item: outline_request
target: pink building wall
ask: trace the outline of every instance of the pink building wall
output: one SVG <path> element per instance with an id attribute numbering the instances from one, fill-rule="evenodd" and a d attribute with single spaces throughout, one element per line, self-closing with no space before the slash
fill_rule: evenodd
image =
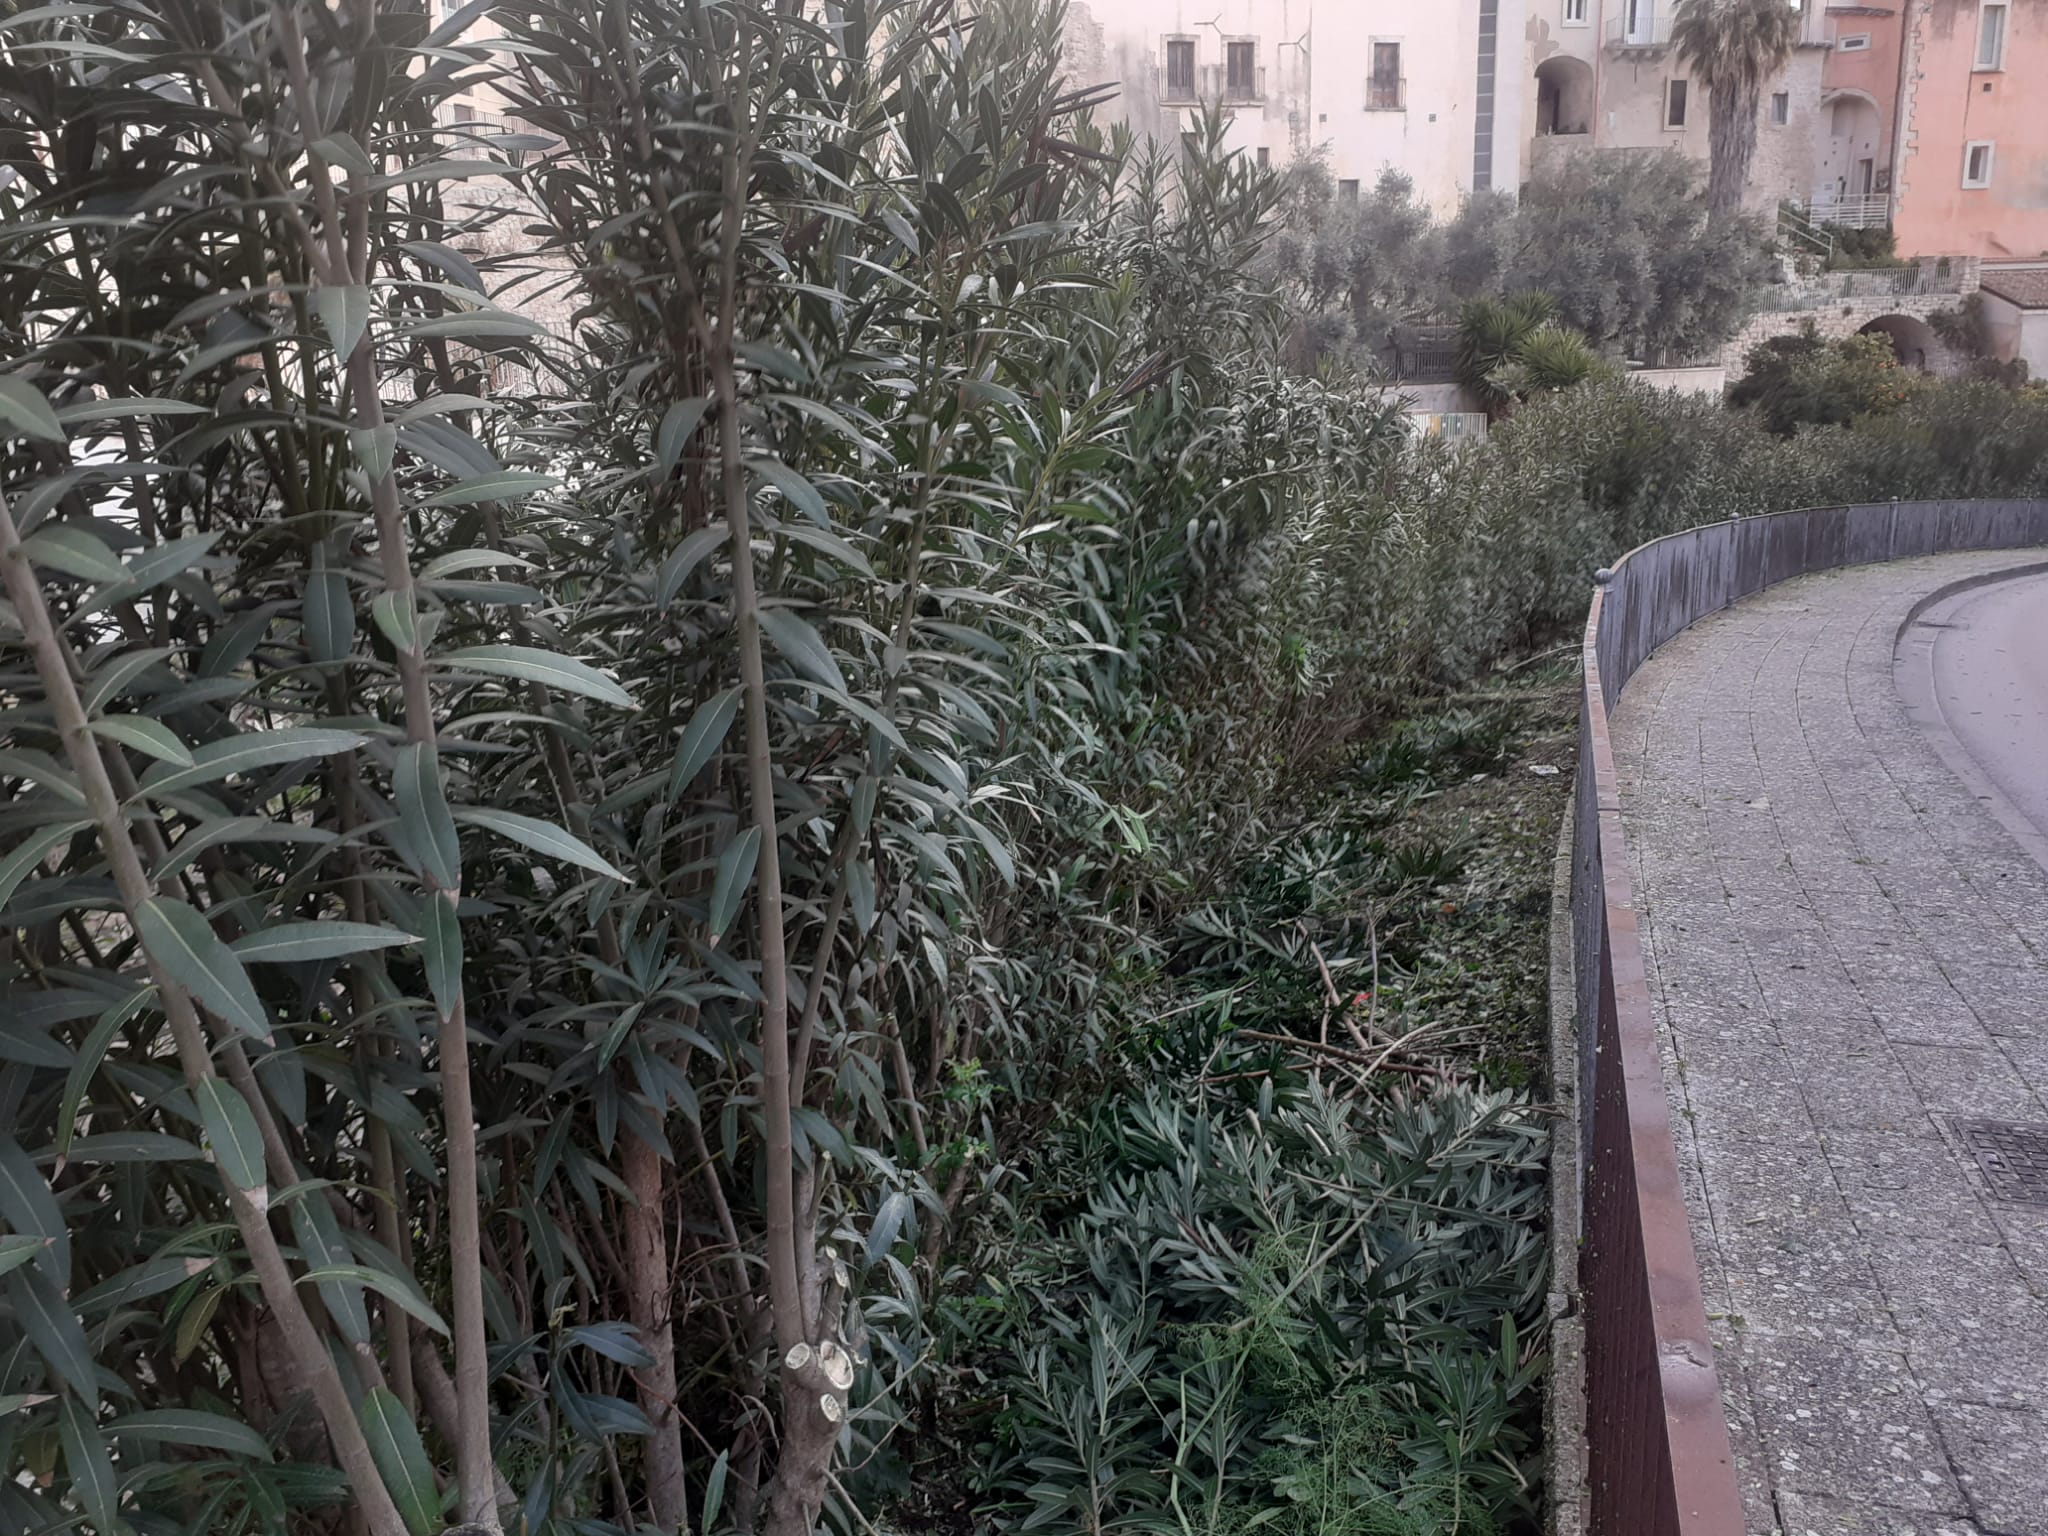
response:
<path id="1" fill-rule="evenodd" d="M 1974 255 L 1999 259 L 2026 259 L 2048 254 L 2048 65 L 2048 0 L 2008 0 L 2007 32 L 2001 69 L 1977 70 L 1981 0 L 1908 0 L 1903 79 L 1904 134 L 1894 178 L 1896 244 L 1901 255 Z M 1974 141 L 1995 145 L 1989 187 L 1964 188 L 1965 147 Z"/>
<path id="2" fill-rule="evenodd" d="M 1894 127 L 1899 93 L 1904 0 L 1838 0 L 1825 11 L 1829 38 L 1837 45 L 1825 58 L 1820 109 L 1824 117 L 1817 136 L 1813 186 L 1807 191 L 1816 197 L 1829 189 L 1846 196 L 1863 195 L 1862 172 L 1866 160 L 1872 165 L 1872 194 L 1889 192 L 1895 167 Z M 1857 38 L 1868 39 L 1865 47 L 1843 52 L 1841 42 Z"/>

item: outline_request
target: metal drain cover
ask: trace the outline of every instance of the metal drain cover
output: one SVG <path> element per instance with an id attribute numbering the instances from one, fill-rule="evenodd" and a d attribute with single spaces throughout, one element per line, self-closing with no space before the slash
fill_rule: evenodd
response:
<path id="1" fill-rule="evenodd" d="M 1994 1199 L 2048 1206 L 2048 1126 L 1975 1119 L 1958 1119 L 1951 1122 L 1978 1163 Z"/>

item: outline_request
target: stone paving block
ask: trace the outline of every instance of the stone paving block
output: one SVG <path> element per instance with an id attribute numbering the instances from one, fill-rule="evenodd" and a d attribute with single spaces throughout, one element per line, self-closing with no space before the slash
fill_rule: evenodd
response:
<path id="1" fill-rule="evenodd" d="M 1871 1051 L 1865 1059 L 1847 1058 L 1838 1062 L 1809 1055 L 1801 1059 L 1802 1089 L 1814 1124 L 1822 1129 L 1851 1128 L 1883 1130 L 1902 1135 L 1938 1138 L 1939 1132 L 1928 1118 L 1913 1082 L 1889 1055 Z"/>
<path id="2" fill-rule="evenodd" d="M 2010 954 L 2015 943 L 2020 944 L 2025 954 L 2026 930 L 1971 894 L 1966 907 L 1898 903 L 1902 918 L 1919 941 L 1940 955 L 1972 956 L 1980 953 L 1991 959 Z"/>
<path id="3" fill-rule="evenodd" d="M 1862 897 L 1874 902 L 1882 899 L 1881 875 L 1889 860 L 1857 854 L 1835 837 L 1819 838 L 1811 827 L 1786 845 L 1786 857 L 1802 886 L 1810 893 Z M 1830 911 L 1840 903 L 1830 902 Z"/>
<path id="4" fill-rule="evenodd" d="M 1961 1332 L 1941 1336 L 1907 1335 L 1904 1349 L 1926 1401 L 1938 1419 L 1945 1405 L 2019 1409 L 2048 1409 L 2048 1340 L 2004 1329 L 1996 1335 Z"/>
<path id="5" fill-rule="evenodd" d="M 1942 1437 L 1974 1515 L 1981 1525 L 2001 1536 L 2048 1536 L 2048 1428 L 2048 1414 L 2035 1410 L 2012 1410 L 1955 1405 L 1942 1408 L 1938 1421 Z"/>
<path id="6" fill-rule="evenodd" d="M 1988 1048 L 1991 1037 L 1962 996 L 1945 984 L 1876 985 L 1862 991 L 1884 1035 L 1893 1042 L 1925 1045 Z"/>
<path id="7" fill-rule="evenodd" d="M 1878 985 L 1897 987 L 1924 986 L 1939 989 L 1949 986 L 1936 957 L 1909 935 L 1901 936 L 1896 927 L 1880 928 L 1857 927 L 1831 928 L 1830 934 L 1838 954 L 1853 981 L 1860 987 Z"/>
<path id="8" fill-rule="evenodd" d="M 1794 866 L 1789 850 L 1779 849 L 1726 855 L 1715 859 L 1715 870 L 1731 893 L 1780 891 L 1803 892 L 1804 888 L 1800 873 Z"/>
<path id="9" fill-rule="evenodd" d="M 1858 1501 L 1827 1498 L 1786 1491 L 1779 1496 L 1777 1508 L 1779 1519 L 1769 1536 L 1989 1536 L 1966 1516 L 1887 1508 Z"/>
<path id="10" fill-rule="evenodd" d="M 2017 1075 L 2025 1081 L 2044 1104 L 2048 1104 L 2048 1072 L 2048 1034 L 2019 1034 L 1994 1035 L 1993 1039 L 2006 1060 L 2011 1063 Z M 2048 1122 L 2048 1109 L 2018 1118 Z M 2039 1015 L 2029 1018 L 2028 1023 L 2038 1025 L 2041 1021 Z"/>
<path id="11" fill-rule="evenodd" d="M 1745 929 L 1763 929 L 1780 922 L 1817 935 L 1824 934 L 1825 901 L 1793 883 L 1784 887 L 1761 889 L 1748 888 L 1730 889 L 1722 906 L 1723 921 L 1732 921 Z"/>
<path id="12" fill-rule="evenodd" d="M 1880 1061 L 1890 1059 L 1891 1045 L 1861 997 L 1851 992 L 1835 1006 L 1802 1009 L 1773 1016 L 1780 1043 L 1802 1061 L 1802 1076 L 1819 1071 L 1858 1068 L 1874 1056 Z"/>
<path id="13" fill-rule="evenodd" d="M 1788 1056 L 1780 1046 L 1729 1054 L 1748 1057 L 1739 1068 L 1722 1067 L 1720 1053 L 1710 1048 L 1692 1048 L 1681 1057 L 1685 1097 L 1684 1113 L 1690 1118 L 1706 1117 L 1719 1135 L 1762 1140 L 1805 1139 L 1811 1136 L 1810 1114 L 1801 1083 Z"/>
<path id="14" fill-rule="evenodd" d="M 1724 1316 L 1709 1316 L 1708 1334 L 1721 1384 L 1726 1420 L 1745 1512 L 1762 1520 L 1773 1507 L 1769 1460 L 1754 1411 L 1754 1388 L 1749 1378 L 1744 1332 L 1740 1324 Z"/>
<path id="15" fill-rule="evenodd" d="M 1952 986 L 1993 1034 L 2048 1035 L 2048 965 L 2034 963 L 2017 954 L 2015 946 L 1983 945 L 1976 950 L 1942 954 L 1942 970 Z"/>
<path id="16" fill-rule="evenodd" d="M 1824 1133 L 1823 1145 L 1836 1182 L 1859 1230 L 1880 1239 L 1903 1237 L 1945 1238 L 1988 1245 L 2000 1242 L 2000 1230 L 1984 1204 L 1966 1155 L 1948 1139 L 1851 1128 L 1833 1128 Z"/>
<path id="17" fill-rule="evenodd" d="M 1956 1349 L 1960 1341 L 1979 1339 L 2016 1346 L 2030 1332 L 2048 1325 L 2048 1315 L 2040 1299 L 2030 1292 L 2010 1252 L 2002 1243 L 1980 1244 L 1925 1238 L 1887 1242 L 1873 1249 L 1872 1264 L 1900 1331 L 1932 1353 Z"/>
<path id="18" fill-rule="evenodd" d="M 1992 1218 L 1999 1230 L 2002 1242 L 2035 1296 L 2048 1300 L 2048 1207 L 2028 1206 L 1994 1201 L 1989 1207 Z"/>
<path id="19" fill-rule="evenodd" d="M 1830 1339 L 1849 1347 L 1884 1342 L 1903 1348 L 1872 1266 L 1869 1240 L 1859 1231 L 1825 1161 L 1810 1144 L 1786 1143 L 1750 1147 L 1719 1141 L 1701 1148 L 1712 1214 L 1713 1239 L 1728 1289 L 1732 1317 L 1752 1332 Z"/>
<path id="20" fill-rule="evenodd" d="M 1846 1015 L 1862 1015 L 1874 1019 L 1867 998 L 1837 961 L 1819 965 L 1792 965 L 1760 958 L 1755 965 L 1756 984 L 1774 1017 L 1783 1025 L 1802 1016 L 1832 1017 Z"/>
<path id="21" fill-rule="evenodd" d="M 1961 1048 L 1894 1043 L 1894 1054 L 1931 1112 L 2032 1122 L 2045 1116 L 2040 1099 L 1995 1043 L 1992 1049 Z"/>
<path id="22" fill-rule="evenodd" d="M 1750 1334 L 1745 1342 L 1759 1425 L 1766 1449 L 1774 1488 L 1841 1499 L 1863 1499 L 1901 1509 L 1948 1514 L 1967 1513 L 1963 1496 L 1906 1358 L 1893 1350 L 1861 1348 L 1790 1336 Z"/>

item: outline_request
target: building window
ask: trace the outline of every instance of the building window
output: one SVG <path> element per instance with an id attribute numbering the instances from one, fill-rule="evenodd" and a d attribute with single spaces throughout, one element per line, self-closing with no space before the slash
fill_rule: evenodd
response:
<path id="1" fill-rule="evenodd" d="M 1986 0 L 1980 10 L 1977 53 L 1975 67 L 1979 71 L 2002 70 L 2009 8 L 2005 0 Z"/>
<path id="2" fill-rule="evenodd" d="M 1867 51 L 1871 46 L 1870 33 L 1844 35 L 1840 37 L 1837 46 L 1838 51 L 1846 52 L 1859 51 Z"/>
<path id="3" fill-rule="evenodd" d="M 1673 79 L 1667 82 L 1665 121 L 1665 128 L 1673 130 L 1682 129 L 1686 126 L 1689 82 L 1681 79 Z"/>
<path id="4" fill-rule="evenodd" d="M 1589 0 L 1564 0 L 1562 18 L 1564 26 L 1587 26 L 1589 17 Z"/>
<path id="5" fill-rule="evenodd" d="M 1337 184 L 1338 197 L 1341 202 L 1354 204 L 1358 201 L 1359 183 L 1357 179 L 1340 179 Z"/>
<path id="6" fill-rule="evenodd" d="M 1975 189 L 1987 188 L 1991 185 L 1995 166 L 1995 144 L 1990 141 L 1974 141 L 1966 144 L 1962 183 L 1963 187 Z"/>
<path id="7" fill-rule="evenodd" d="M 1226 44 L 1226 87 L 1228 96 L 1235 100 L 1251 100 L 1257 96 L 1256 81 L 1256 42 L 1231 41 Z"/>
<path id="8" fill-rule="evenodd" d="M 1790 92 L 1775 92 L 1771 98 L 1770 111 L 1770 121 L 1773 126 L 1783 127 L 1789 125 L 1790 113 Z"/>
<path id="9" fill-rule="evenodd" d="M 1402 46 L 1399 41 L 1376 41 L 1372 43 L 1371 72 L 1368 83 L 1367 106 L 1368 110 L 1399 110 L 1403 109 Z"/>
<path id="10" fill-rule="evenodd" d="M 1167 92 L 1169 97 L 1175 99 L 1192 99 L 1195 94 L 1195 44 L 1193 40 L 1176 38 L 1166 40 Z"/>
<path id="11" fill-rule="evenodd" d="M 1262 169 L 1270 168 L 1271 160 L 1269 147 L 1259 146 L 1256 152 L 1256 165 Z"/>

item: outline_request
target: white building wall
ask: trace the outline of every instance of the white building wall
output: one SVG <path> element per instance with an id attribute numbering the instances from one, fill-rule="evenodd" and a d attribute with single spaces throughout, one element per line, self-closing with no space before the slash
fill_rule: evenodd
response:
<path id="1" fill-rule="evenodd" d="M 1491 128 L 1491 186 L 1512 192 L 1520 185 L 1527 78 L 1522 45 L 1529 0 L 1453 0 L 1428 6 L 1394 0 L 1356 0 L 1315 10 L 1309 0 L 1079 0 L 1070 13 L 1067 59 L 1074 87 L 1115 80 L 1121 93 L 1101 114 L 1123 120 L 1138 132 L 1164 138 L 1186 131 L 1197 104 L 1167 94 L 1167 43 L 1177 39 L 1193 42 L 1198 95 L 1227 98 L 1227 43 L 1253 42 L 1260 84 L 1253 100 L 1226 100 L 1229 147 L 1253 154 L 1263 149 L 1276 166 L 1297 155 L 1321 151 L 1334 178 L 1368 188 L 1389 166 L 1412 177 L 1419 195 L 1440 212 L 1452 213 L 1475 184 L 1475 135 Z M 1481 114 L 1479 91 L 1483 8 L 1496 9 L 1493 113 L 1490 124 Z M 1395 101 L 1375 93 L 1371 84 L 1376 43 L 1400 48 L 1401 88 Z"/>

